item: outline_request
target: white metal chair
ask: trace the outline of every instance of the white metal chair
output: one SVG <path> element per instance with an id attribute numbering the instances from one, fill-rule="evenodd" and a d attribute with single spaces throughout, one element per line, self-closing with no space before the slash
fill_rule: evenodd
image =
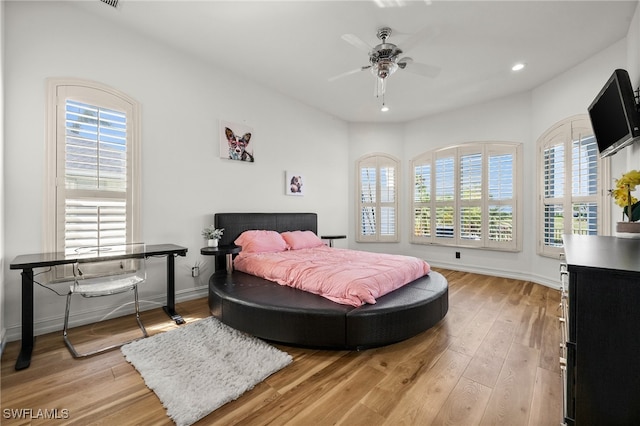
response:
<path id="1" fill-rule="evenodd" d="M 113 349 L 118 348 L 125 344 L 148 336 L 139 314 L 138 285 L 146 282 L 145 248 L 143 243 L 135 243 L 131 244 L 107 245 L 92 247 L 85 247 L 76 249 L 80 258 L 73 266 L 74 279 L 67 295 L 63 333 L 63 339 L 74 358 L 86 357 L 106 352 Z M 136 320 L 143 336 L 84 353 L 79 353 L 68 338 L 68 325 L 72 295 L 77 294 L 87 298 L 107 296 L 122 293 L 128 291 L 134 291 L 134 299 Z"/>

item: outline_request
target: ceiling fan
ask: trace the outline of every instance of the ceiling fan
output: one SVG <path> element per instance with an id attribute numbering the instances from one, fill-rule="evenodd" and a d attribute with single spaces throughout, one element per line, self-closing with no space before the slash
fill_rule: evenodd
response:
<path id="1" fill-rule="evenodd" d="M 391 28 L 383 27 L 377 30 L 377 38 L 382 42 L 373 48 L 354 34 L 344 34 L 341 38 L 359 49 L 367 52 L 369 56 L 369 64 L 333 77 L 329 78 L 329 83 L 346 76 L 369 69 L 376 78 L 375 95 L 380 96 L 384 95 L 387 77 L 399 69 L 402 69 L 420 75 L 433 78 L 437 76 L 441 70 L 439 67 L 416 62 L 410 57 L 401 57 L 403 50 L 396 45 L 386 41 L 392 33 Z M 436 30 L 427 27 L 413 36 L 404 43 L 407 50 L 420 41 L 438 34 Z"/>

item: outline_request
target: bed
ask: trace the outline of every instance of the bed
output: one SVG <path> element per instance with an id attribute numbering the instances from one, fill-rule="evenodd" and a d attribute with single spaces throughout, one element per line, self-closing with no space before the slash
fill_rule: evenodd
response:
<path id="1" fill-rule="evenodd" d="M 216 261 L 216 272 L 210 277 L 208 303 L 212 315 L 231 327 L 269 341 L 298 346 L 332 349 L 362 349 L 386 345 L 404 340 L 432 327 L 444 317 L 448 310 L 448 283 L 442 275 L 434 271 L 376 299 L 376 303 L 358 306 L 336 303 L 324 297 L 238 271 L 229 274 L 225 273 L 225 259 L 218 257 Z M 270 230 L 280 232 L 302 230 L 317 233 L 317 215 L 313 213 L 217 213 L 214 220 L 215 228 L 225 228 L 220 245 L 231 245 L 245 230 Z"/>

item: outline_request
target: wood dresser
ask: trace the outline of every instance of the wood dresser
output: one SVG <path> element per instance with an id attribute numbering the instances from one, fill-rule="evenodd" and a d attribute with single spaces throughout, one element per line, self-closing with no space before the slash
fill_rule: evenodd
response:
<path id="1" fill-rule="evenodd" d="M 560 268 L 563 289 L 561 323 L 563 341 L 561 345 L 561 364 L 565 401 L 564 425 L 640 425 L 640 239 L 629 239 L 601 236 L 564 235 L 565 264 Z"/>

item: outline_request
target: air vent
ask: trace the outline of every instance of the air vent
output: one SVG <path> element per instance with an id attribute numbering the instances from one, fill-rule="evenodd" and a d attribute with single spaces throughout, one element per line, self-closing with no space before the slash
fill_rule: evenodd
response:
<path id="1" fill-rule="evenodd" d="M 119 0 L 99 0 L 102 2 L 115 8 L 117 7 L 118 3 Z"/>

